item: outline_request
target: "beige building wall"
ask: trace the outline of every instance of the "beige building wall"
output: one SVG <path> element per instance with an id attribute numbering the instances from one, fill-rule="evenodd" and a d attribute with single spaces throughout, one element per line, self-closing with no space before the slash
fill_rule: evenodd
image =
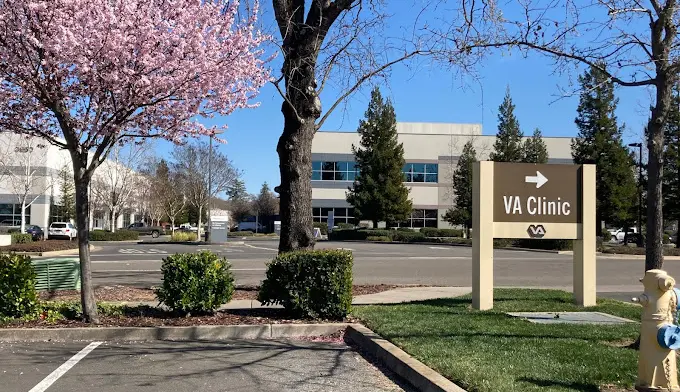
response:
<path id="1" fill-rule="evenodd" d="M 422 123 L 405 123 L 399 122 L 397 126 L 398 138 L 404 147 L 404 156 L 406 163 L 438 164 L 438 183 L 405 183 L 409 188 L 414 208 L 431 210 L 436 208 L 438 217 L 438 227 L 445 228 L 451 226 L 440 218 L 452 205 L 455 198 L 455 193 L 452 187 L 452 177 L 464 145 L 469 141 L 473 142 L 479 160 L 486 160 L 493 149 L 496 135 L 482 135 L 482 124 Z M 319 131 L 315 136 L 312 147 L 312 160 L 329 162 L 353 161 L 352 146 L 359 146 L 361 136 L 356 132 L 335 132 Z M 313 192 L 313 207 L 319 208 L 324 207 L 346 208 L 351 207 L 345 200 L 345 192 L 352 182 L 346 181 L 316 180 L 312 182 Z M 551 163 L 571 163 L 571 138 L 557 137 L 544 137 Z"/>

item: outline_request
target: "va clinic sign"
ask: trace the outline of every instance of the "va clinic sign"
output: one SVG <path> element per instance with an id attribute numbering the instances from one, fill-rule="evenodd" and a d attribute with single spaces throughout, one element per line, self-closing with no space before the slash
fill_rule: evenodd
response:
<path id="1" fill-rule="evenodd" d="M 595 306 L 596 286 L 596 271 L 595 262 L 596 242 L 595 201 L 595 165 L 533 164 L 483 161 L 473 164 L 473 307 L 477 309 L 491 309 L 493 305 L 493 238 L 532 239 L 574 239 L 574 293 L 576 303 L 583 306 Z"/>

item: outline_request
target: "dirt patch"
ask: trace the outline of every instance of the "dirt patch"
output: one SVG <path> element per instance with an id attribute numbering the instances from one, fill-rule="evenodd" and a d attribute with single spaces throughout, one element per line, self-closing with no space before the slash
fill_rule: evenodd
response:
<path id="1" fill-rule="evenodd" d="M 49 321 L 43 320 L 37 320 L 27 321 L 17 320 L 6 323 L 0 324 L 0 328 L 52 328 L 75 327 L 144 327 L 177 326 L 224 325 L 247 325 L 280 324 L 318 323 L 337 322 L 356 322 L 355 318 L 348 318 L 344 320 L 326 320 L 296 319 L 292 318 L 282 309 L 273 309 L 269 308 L 219 311 L 211 315 L 181 316 L 169 311 L 147 306 L 126 307 L 120 315 L 100 315 L 100 325 L 89 324 L 83 321 L 70 319 Z M 329 336 L 328 341 L 339 341 L 339 336 Z"/>
<path id="2" fill-rule="evenodd" d="M 95 289 L 95 296 L 98 301 L 105 302 L 156 302 L 157 300 L 152 288 L 142 288 L 119 285 L 114 286 L 102 286 Z M 58 290 L 60 291 L 44 292 L 40 292 L 40 299 L 48 301 L 80 301 L 80 291 L 76 290 Z M 353 296 L 378 293 L 405 286 L 393 285 L 357 285 L 353 286 Z M 259 287 L 255 286 L 244 285 L 236 287 L 232 300 L 256 300 L 257 298 Z"/>
<path id="3" fill-rule="evenodd" d="M 601 392 L 636 392 L 635 388 L 627 388 L 615 385 L 602 385 L 600 389 Z"/>

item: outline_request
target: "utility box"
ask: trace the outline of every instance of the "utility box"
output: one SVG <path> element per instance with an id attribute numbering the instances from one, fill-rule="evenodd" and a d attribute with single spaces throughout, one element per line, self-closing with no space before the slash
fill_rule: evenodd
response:
<path id="1" fill-rule="evenodd" d="M 210 231 L 209 242 L 212 243 L 226 243 L 228 240 L 228 233 L 229 229 L 228 220 L 228 216 L 224 215 L 224 216 L 210 216 L 209 233 Z"/>
<path id="2" fill-rule="evenodd" d="M 281 221 L 274 221 L 274 231 L 276 235 L 280 236 L 281 232 Z"/>
<path id="3" fill-rule="evenodd" d="M 36 291 L 42 291 L 65 290 L 80 290 L 81 286 L 80 273 L 80 263 L 78 257 L 71 257 L 67 258 L 57 258 L 37 259 L 31 260 L 35 269 L 37 277 L 36 282 Z"/>

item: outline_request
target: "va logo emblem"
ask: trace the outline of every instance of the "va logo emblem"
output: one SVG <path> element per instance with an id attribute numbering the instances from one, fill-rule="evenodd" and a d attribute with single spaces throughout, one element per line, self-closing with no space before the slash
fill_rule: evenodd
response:
<path id="1" fill-rule="evenodd" d="M 530 225 L 527 230 L 528 233 L 531 238 L 543 238 L 546 233 L 546 231 L 543 225 Z"/>

